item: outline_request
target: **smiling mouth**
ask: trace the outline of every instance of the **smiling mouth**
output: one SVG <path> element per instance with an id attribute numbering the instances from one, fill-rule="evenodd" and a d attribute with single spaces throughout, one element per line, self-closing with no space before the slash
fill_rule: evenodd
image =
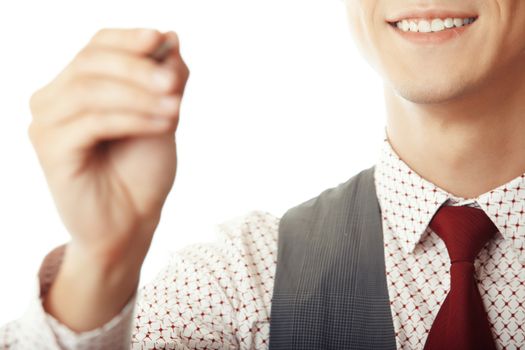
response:
<path id="1" fill-rule="evenodd" d="M 436 18 L 409 18 L 394 22 L 387 22 L 387 23 L 403 32 L 410 32 L 429 33 L 445 31 L 461 27 L 468 26 L 475 22 L 478 18 L 477 16 L 473 17 L 458 17 Z"/>

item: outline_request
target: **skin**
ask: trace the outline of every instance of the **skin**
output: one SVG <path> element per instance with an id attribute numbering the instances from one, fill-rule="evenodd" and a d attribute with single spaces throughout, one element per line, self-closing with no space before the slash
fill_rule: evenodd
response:
<path id="1" fill-rule="evenodd" d="M 393 32 L 385 21 L 400 9 L 413 8 L 417 1 L 399 0 L 345 0 L 350 29 L 356 44 L 369 63 L 383 78 L 387 117 L 386 133 L 394 151 L 419 175 L 454 195 L 464 198 L 474 198 L 509 181 L 525 172 L 525 97 L 525 2 L 521 0 L 445 0 L 425 3 L 430 8 L 434 5 L 453 10 L 474 11 L 479 17 L 464 35 L 448 42 L 425 47 L 407 42 Z"/>
<path id="2" fill-rule="evenodd" d="M 30 106 L 33 118 L 28 130 L 29 137 L 36 151 L 58 211 L 71 237 L 55 280 L 44 300 L 44 309 L 74 331 L 86 331 L 100 326 L 116 315 L 137 289 L 141 267 L 160 219 L 163 204 L 174 182 L 177 164 L 175 136 L 182 97 L 189 72 L 177 46 L 167 63 L 161 65 L 146 57 L 167 36 L 178 43 L 177 33 L 162 33 L 156 30 L 105 28 L 96 33 L 87 45 L 55 79 L 31 95 Z M 408 44 L 393 34 L 384 19 L 394 11 L 411 5 L 408 0 L 345 0 L 351 33 L 364 56 L 384 79 L 384 93 L 387 109 L 387 134 L 394 149 L 408 165 L 426 179 L 457 196 L 467 198 L 475 197 L 525 172 L 525 158 L 520 154 L 525 148 L 525 98 L 524 60 L 525 50 L 525 0 L 464 0 L 441 0 L 440 5 L 447 8 L 475 11 L 480 17 L 466 36 L 448 43 L 424 48 Z M 152 74 L 161 67 L 168 81 L 164 85 Z M 161 98 L 172 96 L 173 106 L 162 106 Z M 166 123 L 155 122 L 150 115 L 159 115 Z"/>
<path id="3" fill-rule="evenodd" d="M 97 32 L 88 43 L 56 78 L 31 96 L 30 105 L 33 118 L 28 130 L 29 137 L 36 151 L 61 218 L 72 238 L 66 248 L 63 262 L 49 291 L 43 300 L 44 310 L 75 331 L 86 331 L 104 324 L 119 312 L 135 292 L 139 281 L 140 269 L 160 219 L 162 206 L 174 182 L 177 162 L 175 138 L 183 92 L 189 75 L 189 69 L 180 55 L 177 33 L 172 32 L 164 33 L 149 29 L 124 29 L 106 28 Z M 162 65 L 147 56 L 166 38 L 176 43 L 173 52 Z"/>

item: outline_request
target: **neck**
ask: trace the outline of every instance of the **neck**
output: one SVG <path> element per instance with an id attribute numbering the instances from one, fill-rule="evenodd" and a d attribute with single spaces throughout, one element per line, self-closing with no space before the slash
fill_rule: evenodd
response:
<path id="1" fill-rule="evenodd" d="M 387 111 L 387 120 L 386 131 L 390 144 L 397 154 L 419 175 L 457 197 L 474 198 L 507 182 L 525 172 L 525 98 L 525 77 L 515 74 L 502 74 L 482 88 L 454 100 L 436 104 L 416 104 L 401 97 L 385 84 L 385 99 Z"/>

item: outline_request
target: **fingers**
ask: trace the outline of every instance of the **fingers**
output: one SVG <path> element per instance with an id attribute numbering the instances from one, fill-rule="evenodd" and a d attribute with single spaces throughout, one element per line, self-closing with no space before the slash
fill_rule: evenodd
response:
<path id="1" fill-rule="evenodd" d="M 178 35 L 173 31 L 169 31 L 165 33 L 165 37 L 166 39 L 169 43 L 171 48 L 169 57 L 181 58 L 180 51 L 180 43 Z"/>
<path id="2" fill-rule="evenodd" d="M 130 55 L 122 51 L 97 47 L 88 47 L 83 50 L 77 55 L 77 59 L 72 62 L 68 68 L 67 74 L 71 76 L 106 76 L 110 78 L 123 80 L 152 91 L 160 93 L 167 93 L 182 92 L 186 78 L 186 68 L 181 64 L 160 65 L 154 61 L 150 60 L 134 55 Z"/>
<path id="3" fill-rule="evenodd" d="M 32 142 L 40 147 L 39 152 L 49 154 L 63 154 L 69 150 L 89 148 L 104 140 L 110 140 L 131 136 L 176 131 L 182 97 L 189 74 L 189 69 L 181 57 L 179 49 L 179 38 L 175 32 L 161 33 L 157 30 L 136 28 L 130 29 L 109 28 L 98 31 L 84 49 L 80 51 L 71 63 L 50 83 L 34 93 L 29 101 L 33 119 L 29 129 L 29 135 Z M 160 63 L 149 55 L 165 40 L 169 40 L 171 48 L 165 60 Z M 152 119 L 152 115 L 164 118 L 165 122 Z"/>
<path id="4" fill-rule="evenodd" d="M 179 53 L 179 37 L 175 32 L 171 31 L 162 35 L 162 41 L 156 41 L 157 49 L 167 42 L 170 48 L 166 60 L 160 63 L 149 56 L 138 55 L 121 49 L 124 44 L 119 41 L 114 47 L 95 44 L 88 45 L 78 53 L 69 65 L 61 72 L 56 85 L 60 88 L 79 76 L 89 75 L 105 76 L 126 81 L 158 93 L 182 93 L 189 75 L 189 69 Z M 103 29 L 95 35 L 94 41 L 98 42 L 95 38 L 103 33 L 110 37 L 117 36 L 128 37 L 134 30 L 110 29 Z M 140 41 L 133 47 L 140 47 Z M 135 48 L 140 53 L 141 49 Z M 133 42 L 131 38 L 126 39 Z"/>
<path id="5" fill-rule="evenodd" d="M 182 83 L 179 87 L 183 92 L 189 76 L 190 72 L 189 68 L 186 63 L 183 59 L 180 52 L 180 45 L 178 36 L 174 31 L 170 31 L 166 33 L 166 39 L 173 43 L 173 48 L 170 54 L 165 61 L 165 66 L 176 67 Z"/>
<path id="6" fill-rule="evenodd" d="M 140 54 L 146 54 L 150 53 L 160 44 L 163 39 L 164 35 L 157 30 L 148 28 L 103 28 L 96 33 L 91 39 L 87 46 L 96 46 L 123 50 L 131 53 Z"/>
<path id="7" fill-rule="evenodd" d="M 110 112 L 106 113 L 88 112 L 62 126 L 60 131 L 63 136 L 64 146 L 71 150 L 76 150 L 80 151 L 89 149 L 101 141 L 118 139 L 128 137 L 141 136 L 166 132 L 174 132 L 178 123 L 178 118 L 154 117 L 147 115 L 136 113 Z"/>
<path id="8" fill-rule="evenodd" d="M 180 94 L 161 95 L 150 92 L 142 88 L 117 80 L 98 77 L 80 77 L 68 84 L 67 88 L 62 89 L 59 96 L 54 97 L 55 104 L 44 103 L 39 109 L 39 113 L 34 116 L 41 124 L 52 124 L 67 120 L 87 111 L 116 110 L 129 111 L 149 115 L 172 116 L 178 114 L 182 97 Z"/>
<path id="9" fill-rule="evenodd" d="M 165 39 L 163 43 L 156 48 L 154 52 L 147 55 L 155 60 L 155 61 L 160 62 L 164 61 L 166 57 L 170 55 L 173 51 L 178 52 L 178 38 L 174 32 L 170 32 L 165 34 Z"/>
<path id="10" fill-rule="evenodd" d="M 174 132 L 178 124 L 178 118 L 157 117 L 131 112 L 97 112 L 91 111 L 82 114 L 58 126 L 49 127 L 32 122 L 28 130 L 29 137 L 36 149 L 49 155 L 41 158 L 59 157 L 65 153 L 70 154 L 75 154 L 79 151 L 87 151 L 102 141 L 107 141 L 129 137 Z"/>

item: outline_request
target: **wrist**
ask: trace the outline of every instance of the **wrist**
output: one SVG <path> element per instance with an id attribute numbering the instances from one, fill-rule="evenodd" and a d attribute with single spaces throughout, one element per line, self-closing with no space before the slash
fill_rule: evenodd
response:
<path id="1" fill-rule="evenodd" d="M 117 271 L 125 270 L 126 272 L 140 269 L 149 249 L 154 233 L 160 219 L 160 214 L 153 217 L 138 220 L 130 232 L 122 233 L 95 238 L 91 237 L 86 238 L 81 236 L 79 238 L 72 234 L 72 239 L 67 245 L 65 251 L 65 258 L 73 264 L 76 263 L 82 266 L 87 263 L 93 271 L 103 275 L 113 274 Z"/>
<path id="2" fill-rule="evenodd" d="M 143 259 L 116 260 L 111 263 L 92 251 L 87 251 L 71 241 L 66 247 L 63 258 L 55 279 L 51 285 L 47 294 L 43 296 L 43 306 L 46 311 L 60 322 L 76 332 L 87 331 L 101 326 L 109 321 L 120 312 L 136 292 L 140 277 L 140 270 Z"/>

